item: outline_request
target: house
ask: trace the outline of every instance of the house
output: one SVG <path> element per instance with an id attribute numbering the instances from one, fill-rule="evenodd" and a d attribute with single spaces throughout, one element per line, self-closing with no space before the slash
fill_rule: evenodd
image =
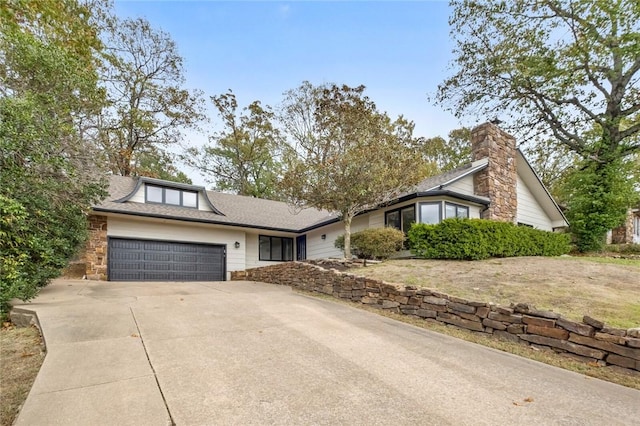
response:
<path id="1" fill-rule="evenodd" d="M 628 209 L 625 223 L 621 226 L 612 230 L 608 236 L 608 243 L 615 244 L 640 244 L 640 208 L 636 208 L 632 209 Z"/>
<path id="2" fill-rule="evenodd" d="M 339 217 L 329 212 L 309 208 L 295 213 L 286 203 L 209 191 L 202 187 L 152 179 L 111 176 L 108 198 L 93 207 L 89 217 L 90 234 L 85 257 L 88 278 L 118 281 L 206 281 L 226 279 L 230 272 L 279 262 L 342 256 L 334 246 L 335 239 L 344 232 Z M 472 162 L 460 168 L 427 179 L 394 201 L 354 218 L 351 228 L 353 232 L 372 227 L 392 226 L 406 231 L 413 222 L 437 223 L 446 218 L 481 218 L 508 221 L 549 231 L 561 229 L 568 225 L 565 217 L 523 155 L 516 147 L 515 139 L 491 123 L 485 123 L 472 131 Z"/>

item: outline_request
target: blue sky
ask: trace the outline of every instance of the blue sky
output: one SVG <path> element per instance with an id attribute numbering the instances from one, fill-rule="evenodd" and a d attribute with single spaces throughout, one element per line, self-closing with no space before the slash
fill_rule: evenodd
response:
<path id="1" fill-rule="evenodd" d="M 446 1 L 319 1 L 315 2 L 247 1 L 224 2 L 218 1 L 133 1 L 115 0 L 115 11 L 121 17 L 144 17 L 155 27 L 170 33 L 185 61 L 187 87 L 201 89 L 207 97 L 233 89 L 241 107 L 255 100 L 274 106 L 281 102 L 283 91 L 297 87 L 304 79 L 316 84 L 330 82 L 367 86 L 367 95 L 392 117 L 402 114 L 416 123 L 416 136 L 443 136 L 461 124 L 472 125 L 476 123 L 461 123 L 451 114 L 432 104 L 429 99 L 446 76 L 453 46 L 449 39 L 448 16 L 450 12 Z M 189 142 L 195 146 L 207 140 L 204 135 L 188 134 Z M 209 101 L 211 123 L 204 127 L 210 132 L 215 126 L 217 119 Z M 191 173 L 195 183 L 203 183 Z"/>

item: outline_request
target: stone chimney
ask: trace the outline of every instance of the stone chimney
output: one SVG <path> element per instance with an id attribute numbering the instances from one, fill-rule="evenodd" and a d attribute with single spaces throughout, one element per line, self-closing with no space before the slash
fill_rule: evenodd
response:
<path id="1" fill-rule="evenodd" d="M 482 212 L 482 218 L 487 219 L 512 222 L 516 222 L 517 206 L 517 182 L 516 159 L 516 147 L 515 138 L 502 130 L 497 125 L 490 123 L 485 123 L 473 129 L 471 133 L 472 161 L 488 158 L 488 167 L 474 175 L 474 191 L 476 195 L 487 197 L 491 200 L 487 209 Z"/>

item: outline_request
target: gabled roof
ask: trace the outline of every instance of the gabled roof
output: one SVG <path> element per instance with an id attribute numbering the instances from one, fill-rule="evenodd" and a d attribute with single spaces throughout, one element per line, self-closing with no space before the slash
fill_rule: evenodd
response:
<path id="1" fill-rule="evenodd" d="M 488 166 L 488 159 L 482 159 L 473 163 L 468 163 L 439 175 L 434 176 L 427 178 L 418 184 L 412 192 L 426 193 L 430 191 L 440 190 L 449 185 L 467 176 L 475 173 L 478 171 L 482 170 Z"/>
<path id="2" fill-rule="evenodd" d="M 164 218 L 258 229 L 300 233 L 340 221 L 336 213 L 310 208 L 295 212 L 288 204 L 282 202 L 205 190 L 205 187 L 176 183 L 143 177 L 139 178 L 116 176 L 109 176 L 109 196 L 92 209 L 97 212 L 116 213 L 147 217 Z M 463 193 L 450 187 L 454 183 L 487 167 L 488 159 L 481 159 L 436 176 L 427 178 L 386 206 L 395 204 L 419 197 L 438 196 L 449 196 L 481 205 L 489 205 L 490 201 L 487 197 Z M 143 183 L 196 191 L 202 194 L 211 211 L 207 211 L 163 204 L 130 202 Z M 532 186 L 531 191 L 550 217 L 557 223 L 567 223 L 561 211 L 520 151 L 518 150 L 518 163 L 524 162 L 525 167 L 517 167 L 526 183 Z"/>
<path id="3" fill-rule="evenodd" d="M 93 207 L 93 211 L 125 214 L 145 217 L 168 218 L 187 221 L 290 232 L 297 232 L 310 224 L 331 221 L 337 217 L 328 212 L 315 209 L 305 209 L 295 214 L 286 203 L 268 200 L 204 190 L 204 188 L 190 185 L 178 184 L 154 179 L 117 176 L 109 176 L 109 197 Z M 163 204 L 129 202 L 141 185 L 142 181 L 171 187 L 197 191 L 201 189 L 215 211 L 206 211 Z"/>
<path id="4" fill-rule="evenodd" d="M 517 148 L 517 169 L 518 173 L 540 205 L 545 211 L 554 224 L 554 228 L 568 227 L 569 223 L 564 214 L 551 195 L 539 176 L 528 161 L 521 150 Z"/>
<path id="5" fill-rule="evenodd" d="M 207 206 L 216 214 L 225 216 L 212 205 L 210 200 L 207 196 L 205 187 L 182 183 L 162 180 L 148 177 L 139 177 L 134 187 L 130 192 L 130 193 L 123 197 L 113 201 L 120 203 L 128 201 L 134 196 L 143 184 L 148 184 L 171 188 L 191 191 L 201 193 Z"/>

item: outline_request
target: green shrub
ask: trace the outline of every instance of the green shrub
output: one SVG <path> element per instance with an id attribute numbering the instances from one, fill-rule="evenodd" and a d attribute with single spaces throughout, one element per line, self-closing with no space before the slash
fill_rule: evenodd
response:
<path id="1" fill-rule="evenodd" d="M 570 238 L 568 234 L 561 234 L 543 231 L 527 227 L 517 226 L 511 223 L 477 219 L 447 219 L 436 225 L 414 224 L 408 234 L 412 253 L 425 258 L 442 259 L 476 260 L 494 257 L 533 256 L 555 256 L 568 253 L 570 249 Z"/>
<path id="2" fill-rule="evenodd" d="M 351 250 L 358 258 L 365 259 L 374 259 L 381 260 L 386 259 L 402 249 L 405 237 L 403 232 L 394 228 L 387 227 L 385 228 L 371 228 L 351 234 Z M 335 247 L 342 250 L 344 249 L 344 235 L 340 235 L 335 242 Z"/>
<path id="3" fill-rule="evenodd" d="M 61 271 L 86 237 L 86 221 L 84 213 L 73 205 L 63 205 L 52 208 L 50 203 L 46 212 L 44 204 L 39 205 L 35 202 L 31 205 L 32 209 L 28 209 L 20 201 L 0 195 L 0 316 L 5 315 L 9 308 L 9 301 L 14 298 L 26 301 L 34 298 L 42 287 L 46 286 L 51 279 L 59 276 Z M 43 203 L 47 200 L 38 200 Z"/>

